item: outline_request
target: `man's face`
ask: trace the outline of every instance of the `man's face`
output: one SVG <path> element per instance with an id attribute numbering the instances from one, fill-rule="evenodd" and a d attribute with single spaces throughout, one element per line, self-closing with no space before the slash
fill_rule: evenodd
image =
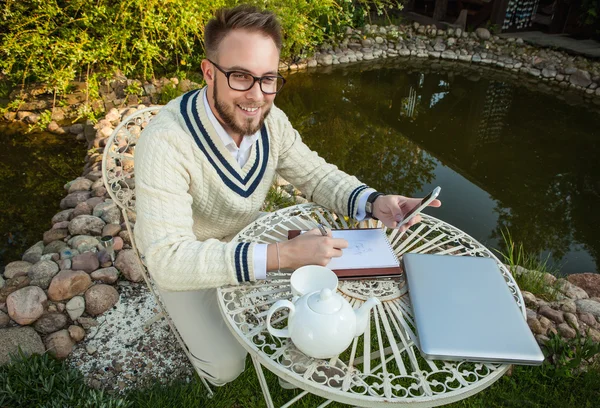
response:
<path id="1" fill-rule="evenodd" d="M 230 88 L 226 76 L 205 59 L 202 66 L 208 86 L 208 100 L 219 121 L 223 124 L 224 128 L 232 137 L 250 135 L 256 133 L 261 127 L 272 106 L 275 95 L 265 95 L 260 89 L 258 81 L 248 91 L 237 91 Z M 217 57 L 215 62 L 226 71 L 236 70 L 246 72 L 258 77 L 269 75 L 276 75 L 279 62 L 279 51 L 271 38 L 260 33 L 243 30 L 234 30 L 225 37 L 219 46 Z M 212 75 L 207 75 L 208 69 Z"/>

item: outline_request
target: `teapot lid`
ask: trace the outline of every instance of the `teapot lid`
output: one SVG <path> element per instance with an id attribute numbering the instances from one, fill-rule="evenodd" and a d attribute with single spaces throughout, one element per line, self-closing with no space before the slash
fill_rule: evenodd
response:
<path id="1" fill-rule="evenodd" d="M 332 314 L 337 312 L 341 309 L 342 305 L 340 297 L 335 295 L 329 288 L 323 288 L 320 292 L 316 292 L 309 296 L 308 301 L 308 305 L 311 310 L 318 314 Z"/>

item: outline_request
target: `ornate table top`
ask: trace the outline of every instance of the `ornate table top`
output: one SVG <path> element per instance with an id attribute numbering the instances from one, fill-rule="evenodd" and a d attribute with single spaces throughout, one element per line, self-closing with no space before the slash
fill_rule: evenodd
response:
<path id="1" fill-rule="evenodd" d="M 503 375 L 509 367 L 505 364 L 439 361 L 424 358 L 415 344 L 417 339 L 410 301 L 404 277 L 348 281 L 340 281 L 338 290 L 356 309 L 369 297 L 376 296 L 383 304 L 372 309 L 370 321 L 364 334 L 356 338 L 348 349 L 337 358 L 322 360 L 310 358 L 297 350 L 291 340 L 271 336 L 266 329 L 266 315 L 272 304 L 281 299 L 291 299 L 288 273 L 268 273 L 267 280 L 231 287 L 219 288 L 218 295 L 221 310 L 230 328 L 241 344 L 267 368 L 278 376 L 303 389 L 331 400 L 354 405 L 371 407 L 409 404 L 416 406 L 437 406 L 460 400 L 474 394 L 491 385 Z M 404 233 L 389 229 L 372 220 L 352 224 L 344 218 L 314 204 L 303 204 L 277 211 L 260 218 L 239 233 L 235 240 L 249 242 L 270 243 L 287 239 L 287 231 L 291 229 L 312 229 L 317 221 L 333 229 L 381 226 L 385 231 L 398 258 L 406 252 L 488 257 L 496 260 L 515 299 L 525 316 L 525 307 L 520 291 L 506 267 L 485 247 L 462 231 L 433 217 L 423 214 L 423 221 Z M 286 311 L 274 316 L 271 323 L 276 327 L 286 326 L 287 320 Z"/>

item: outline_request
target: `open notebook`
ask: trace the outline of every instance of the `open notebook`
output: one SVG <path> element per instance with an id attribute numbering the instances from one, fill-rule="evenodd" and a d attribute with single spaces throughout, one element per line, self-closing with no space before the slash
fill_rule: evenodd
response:
<path id="1" fill-rule="evenodd" d="M 354 229 L 332 230 L 332 234 L 334 238 L 342 238 L 348 241 L 349 247 L 344 249 L 342 257 L 337 258 L 333 258 L 327 267 L 333 270 L 339 278 L 361 278 L 366 277 L 389 276 L 397 275 L 401 273 L 400 265 L 383 229 L 377 228 L 371 229 Z M 292 230 L 288 232 L 288 238 L 291 239 L 299 235 L 302 232 L 298 230 Z"/>

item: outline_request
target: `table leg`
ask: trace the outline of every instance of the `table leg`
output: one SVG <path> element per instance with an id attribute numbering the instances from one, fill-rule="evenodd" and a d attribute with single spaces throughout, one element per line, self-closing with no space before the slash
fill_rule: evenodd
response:
<path id="1" fill-rule="evenodd" d="M 274 408 L 274 406 L 269 390 L 264 374 L 262 366 L 258 360 L 255 356 L 251 356 L 259 382 L 261 386 L 267 407 L 268 408 Z"/>

